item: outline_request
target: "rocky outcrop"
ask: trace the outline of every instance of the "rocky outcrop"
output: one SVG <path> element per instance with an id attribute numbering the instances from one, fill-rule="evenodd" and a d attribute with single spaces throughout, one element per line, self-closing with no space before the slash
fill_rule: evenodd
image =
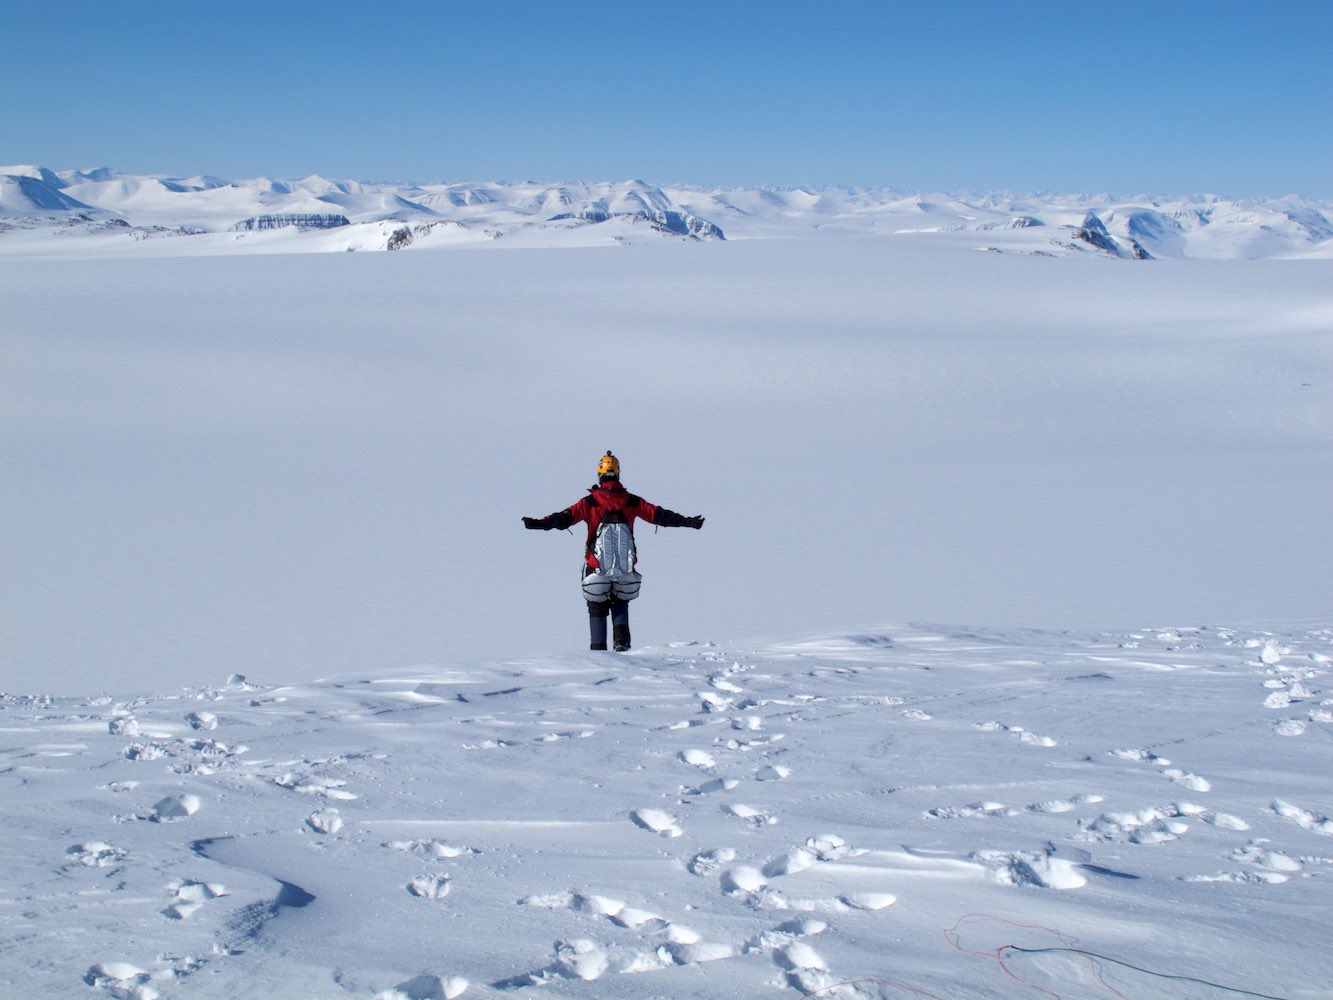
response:
<path id="1" fill-rule="evenodd" d="M 303 231 L 314 229 L 330 229 L 351 225 L 347 216 L 330 214 L 274 214 L 248 218 L 234 224 L 230 230 L 238 232 L 268 230 L 293 227 Z"/>
<path id="2" fill-rule="evenodd" d="M 612 212 L 593 209 L 555 215 L 550 221 L 576 220 L 593 224 L 603 223 L 618 218 L 634 219 L 649 222 L 657 231 L 699 240 L 711 239 L 726 240 L 723 231 L 713 223 L 688 213 L 662 210 L 648 210 L 637 212 Z"/>
<path id="3" fill-rule="evenodd" d="M 1139 241 L 1130 237 L 1128 250 L 1122 246 L 1110 234 L 1102 220 L 1094 213 L 1087 213 L 1081 226 L 1074 230 L 1074 239 L 1120 258 L 1131 258 L 1139 260 L 1149 260 L 1154 259 Z"/>

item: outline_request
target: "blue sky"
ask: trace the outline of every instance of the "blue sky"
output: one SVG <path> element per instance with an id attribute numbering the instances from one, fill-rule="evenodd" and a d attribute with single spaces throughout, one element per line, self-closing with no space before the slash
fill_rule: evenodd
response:
<path id="1" fill-rule="evenodd" d="M 929 2 L 508 2 L 362 3 L 336 2 L 0 0 L 0 19 L 8 39 L 0 66 L 0 163 L 39 163 L 56 169 L 105 165 L 132 172 L 235 177 L 304 175 L 391 180 L 643 180 L 708 185 L 882 185 L 921 190 L 999 190 L 1333 197 L 1333 0 L 1166 0 L 1135 2 L 933 0 Z"/>

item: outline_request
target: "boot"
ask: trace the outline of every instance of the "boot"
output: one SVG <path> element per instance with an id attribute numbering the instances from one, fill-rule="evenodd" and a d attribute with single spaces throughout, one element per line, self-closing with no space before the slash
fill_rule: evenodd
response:
<path id="1" fill-rule="evenodd" d="M 608 612 L 605 605 L 595 605 L 589 604 L 590 616 L 590 650 L 607 650 Z"/>
<path id="2" fill-rule="evenodd" d="M 631 649 L 631 641 L 630 632 L 628 624 L 620 624 L 618 623 L 613 625 L 613 637 L 614 651 L 622 652 Z"/>

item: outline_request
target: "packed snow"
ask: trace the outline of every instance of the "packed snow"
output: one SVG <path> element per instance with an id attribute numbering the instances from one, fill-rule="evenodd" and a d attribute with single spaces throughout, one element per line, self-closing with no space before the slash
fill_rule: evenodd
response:
<path id="1" fill-rule="evenodd" d="M 1 986 L 7 996 L 121 998 L 785 997 L 1332 997 L 1330 733 L 1333 302 L 1326 207 L 1309 203 L 911 196 L 888 192 L 700 191 L 642 185 L 377 185 L 309 179 L 242 183 L 0 168 L 0 387 L 4 401 L 0 716 Z M 630 490 L 707 523 L 701 531 L 639 527 L 643 595 L 631 605 L 632 652 L 590 652 L 576 572 L 583 538 L 520 525 L 579 500 L 606 448 L 619 454 Z"/>
<path id="2" fill-rule="evenodd" d="M 1333 842 L 1327 774 L 1333 628 L 1165 628 L 1125 634 L 897 627 L 796 637 L 761 645 L 685 641 L 626 654 L 554 653 L 539 658 L 376 672 L 293 685 L 231 677 L 224 682 L 122 698 L 8 696 L 3 700 L 7 913 L 0 939 L 0 981 L 11 996 L 436 998 L 449 996 L 670 997 L 1125 997 L 1329 997 L 1333 965 L 1327 946 Z M 204 706 L 218 725 L 202 733 L 192 723 Z"/>

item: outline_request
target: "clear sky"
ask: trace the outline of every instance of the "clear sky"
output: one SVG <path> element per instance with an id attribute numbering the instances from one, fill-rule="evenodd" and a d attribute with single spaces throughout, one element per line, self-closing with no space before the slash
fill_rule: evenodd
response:
<path id="1" fill-rule="evenodd" d="M 371 180 L 624 180 L 732 186 L 880 185 L 919 190 L 987 190 L 1333 197 L 1333 0 L 1026 0 L 603 2 L 348 2 L 344 0 L 120 0 L 0 0 L 4 56 L 0 61 L 0 163 L 37 163 L 57 169 L 108 165 L 129 172 L 226 177 L 320 175 Z"/>

